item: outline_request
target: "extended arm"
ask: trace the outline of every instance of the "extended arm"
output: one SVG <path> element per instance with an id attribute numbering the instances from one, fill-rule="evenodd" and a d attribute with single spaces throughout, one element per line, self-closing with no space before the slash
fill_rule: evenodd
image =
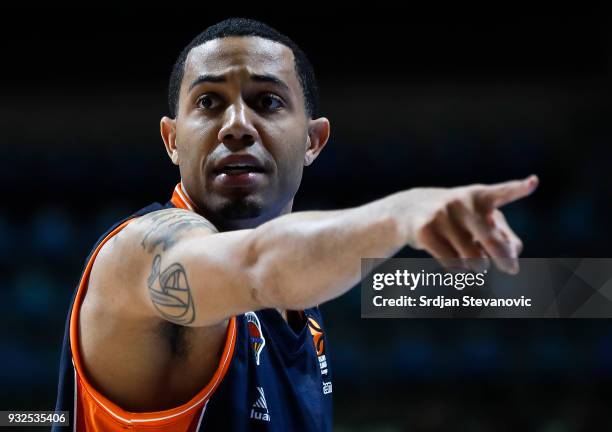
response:
<path id="1" fill-rule="evenodd" d="M 99 258 L 99 267 L 107 270 L 102 278 L 109 287 L 114 279 L 129 287 L 121 304 L 182 325 L 195 326 L 212 325 L 230 316 L 263 308 L 300 309 L 319 304 L 341 295 L 357 283 L 360 277 L 360 257 L 389 257 L 405 245 L 425 250 L 442 261 L 448 258 L 492 257 L 501 269 L 512 273 L 518 270 L 502 258 L 516 259 L 522 246 L 497 208 L 532 192 L 538 179 L 532 178 L 489 186 L 477 185 L 458 188 L 418 188 L 397 193 L 359 207 L 335 211 L 300 212 L 279 217 L 254 229 L 218 233 L 211 224 L 199 215 L 178 209 L 164 210 L 146 215 L 124 229 Z"/>

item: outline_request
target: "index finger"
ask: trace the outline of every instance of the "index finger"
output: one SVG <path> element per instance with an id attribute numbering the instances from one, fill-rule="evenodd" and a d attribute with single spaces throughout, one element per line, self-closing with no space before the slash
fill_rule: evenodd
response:
<path id="1" fill-rule="evenodd" d="M 514 180 L 496 184 L 484 186 L 482 190 L 478 191 L 476 196 L 477 204 L 481 207 L 488 211 L 492 210 L 529 195 L 534 191 L 540 181 L 536 175 L 532 175 L 522 180 Z"/>

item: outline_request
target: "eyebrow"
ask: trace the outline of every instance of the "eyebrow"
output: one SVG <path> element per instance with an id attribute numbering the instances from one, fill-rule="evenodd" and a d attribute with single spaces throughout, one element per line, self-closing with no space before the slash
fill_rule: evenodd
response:
<path id="1" fill-rule="evenodd" d="M 289 86 L 282 80 L 277 77 L 273 75 L 265 74 L 255 74 L 251 76 L 253 81 L 258 82 L 271 83 L 276 85 L 284 89 L 285 91 L 290 92 Z"/>
<path id="2" fill-rule="evenodd" d="M 251 79 L 256 82 L 270 83 L 278 86 L 284 89 L 285 91 L 290 92 L 289 86 L 285 82 L 279 78 L 273 75 L 267 74 L 251 74 Z M 213 83 L 220 83 L 227 82 L 227 80 L 224 76 L 220 75 L 212 75 L 209 74 L 205 75 L 201 75 L 194 80 L 190 85 L 188 91 L 190 91 L 196 86 L 202 83 L 208 82 Z"/>
<path id="3" fill-rule="evenodd" d="M 196 86 L 202 83 L 206 82 L 217 83 L 226 82 L 226 78 L 222 76 L 218 75 L 201 75 L 195 79 L 190 85 L 188 90 L 190 91 L 191 90 Z"/>

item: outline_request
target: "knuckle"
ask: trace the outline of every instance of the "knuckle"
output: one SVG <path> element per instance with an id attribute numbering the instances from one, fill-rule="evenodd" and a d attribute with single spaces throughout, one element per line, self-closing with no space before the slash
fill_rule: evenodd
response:
<path id="1" fill-rule="evenodd" d="M 429 238 L 432 234 L 434 230 L 436 224 L 434 220 L 432 220 L 423 224 L 416 230 L 416 234 L 417 238 Z"/>
<path id="2" fill-rule="evenodd" d="M 488 233 L 481 238 L 481 242 L 485 248 L 490 249 L 497 249 L 498 242 L 494 235 L 490 233 Z"/>
<path id="3" fill-rule="evenodd" d="M 475 189 L 471 195 L 471 201 L 475 208 L 476 207 L 484 200 L 485 200 L 486 194 L 484 189 Z"/>
<path id="4" fill-rule="evenodd" d="M 434 220 L 439 221 L 445 219 L 448 215 L 447 207 L 448 206 L 444 205 L 436 209 L 434 213 Z"/>
<path id="5" fill-rule="evenodd" d="M 490 235 L 494 242 L 495 242 L 501 245 L 507 245 L 510 243 L 508 238 L 502 230 L 498 229 L 491 229 L 490 231 Z"/>
<path id="6" fill-rule="evenodd" d="M 467 258 L 476 258 L 480 257 L 482 253 L 479 247 L 473 242 L 470 242 L 464 246 L 467 256 Z"/>
<path id="7" fill-rule="evenodd" d="M 464 208 L 464 200 L 463 196 L 455 196 L 449 200 L 447 204 L 447 208 L 452 211 L 456 211 L 460 210 Z"/>
<path id="8" fill-rule="evenodd" d="M 429 243 L 431 236 L 431 229 L 426 226 L 424 226 L 419 229 L 415 232 L 416 247 L 420 249 L 425 249 Z"/>
<path id="9" fill-rule="evenodd" d="M 524 246 L 523 242 L 519 239 L 518 238 L 516 243 L 517 253 L 519 254 L 523 252 Z"/>
<path id="10" fill-rule="evenodd" d="M 492 213 L 493 216 L 495 220 L 505 225 L 507 225 L 507 222 L 503 212 L 498 209 L 494 209 L 494 210 Z"/>
<path id="11" fill-rule="evenodd" d="M 509 247 L 509 243 L 493 230 L 483 238 L 483 242 L 487 248 L 493 252 L 497 256 L 503 256 L 507 255 Z"/>

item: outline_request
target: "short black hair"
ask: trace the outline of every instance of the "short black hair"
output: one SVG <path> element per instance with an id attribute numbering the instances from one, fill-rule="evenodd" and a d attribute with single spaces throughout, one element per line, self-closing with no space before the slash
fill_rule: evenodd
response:
<path id="1" fill-rule="evenodd" d="M 318 115 L 318 91 L 313 68 L 308 58 L 295 42 L 280 32 L 259 21 L 243 18 L 229 18 L 207 28 L 193 39 L 182 51 L 174 64 L 169 81 L 168 96 L 170 115 L 176 118 L 180 88 L 184 74 L 185 63 L 190 50 L 211 40 L 234 36 L 255 36 L 283 44 L 292 50 L 295 61 L 294 66 L 300 82 L 305 101 L 306 112 L 312 118 Z"/>

